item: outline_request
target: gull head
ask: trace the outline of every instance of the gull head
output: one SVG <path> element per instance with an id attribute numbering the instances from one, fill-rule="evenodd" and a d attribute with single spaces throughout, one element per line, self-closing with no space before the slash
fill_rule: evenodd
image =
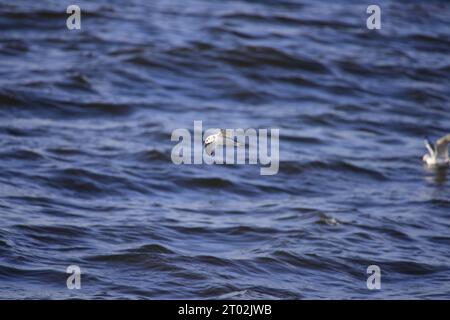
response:
<path id="1" fill-rule="evenodd" d="M 211 135 L 209 136 L 205 139 L 204 144 L 206 146 L 214 142 L 215 140 L 215 135 Z"/>

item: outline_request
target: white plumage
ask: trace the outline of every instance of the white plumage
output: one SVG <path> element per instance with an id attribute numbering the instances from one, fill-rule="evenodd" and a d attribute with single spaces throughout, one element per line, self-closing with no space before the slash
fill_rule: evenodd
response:
<path id="1" fill-rule="evenodd" d="M 206 153 L 210 156 L 212 156 L 217 146 L 227 145 L 236 146 L 236 147 L 241 146 L 241 144 L 233 139 L 231 138 L 233 137 L 228 136 L 226 130 L 224 129 L 220 129 L 220 130 L 217 134 L 211 135 L 206 138 L 204 142 L 204 146 Z"/>
<path id="2" fill-rule="evenodd" d="M 429 152 L 423 156 L 423 160 L 427 165 L 432 166 L 448 166 L 450 162 L 449 156 L 448 145 L 450 142 L 450 134 L 447 135 L 437 140 L 435 144 L 431 143 L 426 137 L 425 141 L 425 145 Z"/>

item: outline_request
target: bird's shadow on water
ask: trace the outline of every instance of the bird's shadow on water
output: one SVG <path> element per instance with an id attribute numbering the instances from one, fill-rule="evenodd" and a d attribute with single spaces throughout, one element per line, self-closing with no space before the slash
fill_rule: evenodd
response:
<path id="1" fill-rule="evenodd" d="M 428 181 L 434 183 L 438 185 L 443 185 L 447 183 L 447 175 L 449 168 L 447 167 L 434 167 L 432 168 L 425 166 L 425 171 L 430 174 L 424 178 Z"/>

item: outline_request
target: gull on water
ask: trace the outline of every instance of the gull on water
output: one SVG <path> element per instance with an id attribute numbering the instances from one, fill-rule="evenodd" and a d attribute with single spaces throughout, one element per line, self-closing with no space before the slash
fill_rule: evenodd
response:
<path id="1" fill-rule="evenodd" d="M 450 162 L 449 156 L 448 145 L 450 142 L 450 134 L 447 135 L 437 140 L 435 144 L 431 143 L 428 138 L 425 138 L 425 145 L 427 148 L 429 153 L 423 156 L 423 160 L 427 165 L 432 166 L 448 166 Z"/>
<path id="2" fill-rule="evenodd" d="M 228 135 L 225 129 L 220 129 L 220 131 L 216 134 L 211 135 L 206 138 L 204 142 L 204 146 L 206 153 L 210 156 L 214 155 L 215 150 L 217 146 L 227 145 L 239 147 L 243 145 L 241 144 Z"/>

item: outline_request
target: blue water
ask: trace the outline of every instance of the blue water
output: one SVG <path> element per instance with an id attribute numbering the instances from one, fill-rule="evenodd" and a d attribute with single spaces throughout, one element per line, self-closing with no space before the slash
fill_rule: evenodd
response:
<path id="1" fill-rule="evenodd" d="M 425 168 L 421 160 L 424 153 L 423 136 L 436 139 L 450 131 L 450 3 L 446 1 L 377 1 L 381 8 L 382 30 L 366 29 L 367 5 L 356 1 L 225 1 L 203 0 L 142 1 L 76 1 L 82 11 L 81 30 L 66 30 L 66 1 L 1 1 L 0 13 L 0 298 L 5 299 L 303 299 L 450 298 L 450 191 L 448 171 Z M 202 120 L 204 128 L 280 128 L 280 173 L 262 177 L 257 165 L 174 165 L 171 160 L 171 132 L 179 127 L 193 131 L 193 120 Z M 381 290 L 369 290 L 366 285 L 368 265 L 378 265 L 381 270 Z M 66 286 L 68 265 L 81 267 L 81 289 L 69 290 Z"/>

